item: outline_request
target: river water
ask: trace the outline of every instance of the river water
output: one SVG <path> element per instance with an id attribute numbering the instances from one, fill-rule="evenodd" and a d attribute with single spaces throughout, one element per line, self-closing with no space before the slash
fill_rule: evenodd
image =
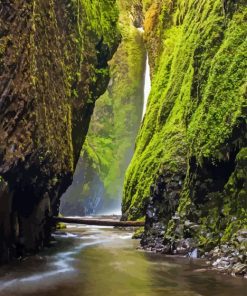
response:
<path id="1" fill-rule="evenodd" d="M 9 296 L 23 295 L 46 296 L 121 296 L 157 296 L 161 295 L 168 296 L 247 296 L 247 280 L 225 276 L 215 272 L 205 270 L 202 261 L 179 258 L 168 258 L 164 256 L 145 252 L 137 250 L 138 241 L 131 239 L 132 233 L 127 231 L 104 227 L 70 226 L 67 233 L 55 235 L 56 243 L 50 248 L 42 252 L 37 256 L 30 257 L 20 263 L 14 263 L 0 269 L 0 295 Z"/>

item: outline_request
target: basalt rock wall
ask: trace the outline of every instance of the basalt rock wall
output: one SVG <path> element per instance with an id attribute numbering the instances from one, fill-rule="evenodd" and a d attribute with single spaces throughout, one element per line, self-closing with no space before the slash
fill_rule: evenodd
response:
<path id="1" fill-rule="evenodd" d="M 247 237 L 246 232 L 247 225 L 246 112 L 247 82 L 246 78 L 247 44 L 247 6 L 246 1 L 196 0 L 183 1 L 177 0 L 158 0 L 154 1 L 143 1 L 145 36 L 149 53 L 152 78 L 152 88 L 144 121 L 137 137 L 135 155 L 126 173 L 123 204 L 124 215 L 130 219 L 146 218 L 146 226 L 142 241 L 143 247 L 165 253 L 187 255 L 195 249 L 200 256 L 218 258 L 214 266 L 240 274 L 247 273 L 246 260 Z M 223 261 L 218 257 L 225 257 Z"/>
<path id="2" fill-rule="evenodd" d="M 48 218 L 58 213 L 59 198 L 72 181 L 72 177 L 88 128 L 95 101 L 105 90 L 109 81 L 108 62 L 117 48 L 120 38 L 116 28 L 118 16 L 114 0 L 94 1 L 82 0 L 74 1 L 44 0 L 40 1 L 7 0 L 0 2 L 0 257 L 3 262 L 14 256 L 22 256 L 25 251 L 35 251 L 48 242 L 51 227 Z"/>

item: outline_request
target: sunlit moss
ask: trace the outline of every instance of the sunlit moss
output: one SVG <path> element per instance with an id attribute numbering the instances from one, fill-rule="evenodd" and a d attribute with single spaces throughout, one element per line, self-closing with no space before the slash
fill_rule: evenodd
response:
<path id="1" fill-rule="evenodd" d="M 244 121 L 246 127 L 246 95 L 247 27 L 246 23 L 247 9 L 243 0 L 236 3 L 230 2 L 224 7 L 221 0 L 197 1 L 176 1 L 161 0 L 157 1 L 143 1 L 144 9 L 148 9 L 145 22 L 146 34 L 152 70 L 152 88 L 148 103 L 147 114 L 137 137 L 135 153 L 126 175 L 124 189 L 123 210 L 131 220 L 145 215 L 145 205 L 150 195 L 150 185 L 156 181 L 158 175 L 167 172 L 177 175 L 184 174 L 186 177 L 177 210 L 182 220 L 188 218 L 189 213 L 200 218 L 201 227 L 196 234 L 201 245 L 214 245 L 222 236 L 222 241 L 228 240 L 237 229 L 246 227 L 246 171 L 244 167 L 246 151 L 240 148 L 246 145 L 246 132 L 243 126 Z M 229 172 L 231 178 L 222 185 L 221 192 L 209 192 L 206 198 L 205 206 L 200 205 L 200 210 L 194 203 L 193 196 L 194 192 L 192 187 L 199 175 L 190 168 L 190 160 L 195 158 L 195 166 L 206 170 L 206 163 L 216 167 L 222 162 L 228 162 L 231 155 L 240 151 L 235 160 L 233 172 Z M 170 220 L 167 235 L 173 231 L 173 224 Z M 204 235 L 211 233 L 206 240 Z"/>

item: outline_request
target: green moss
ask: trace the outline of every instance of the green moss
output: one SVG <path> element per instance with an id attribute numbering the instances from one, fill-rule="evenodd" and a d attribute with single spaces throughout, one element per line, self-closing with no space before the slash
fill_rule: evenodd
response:
<path id="1" fill-rule="evenodd" d="M 86 131 L 79 137 L 75 131 L 82 124 L 77 113 L 83 114 L 87 108 L 87 102 L 94 102 L 97 96 L 97 91 L 93 94 L 91 90 L 93 84 L 102 78 L 102 73 L 107 73 L 107 62 L 116 47 L 119 36 L 116 27 L 118 16 L 118 11 L 114 0 L 102 1 L 78 1 L 66 0 L 58 7 L 50 0 L 41 2 L 33 1 L 23 4 L 22 8 L 25 13 L 26 23 L 30 25 L 30 30 L 26 32 L 11 32 L 6 36 L 0 36 L 0 60 L 2 65 L 2 55 L 11 43 L 14 53 L 11 57 L 6 54 L 4 59 L 11 59 L 12 64 L 21 59 L 29 61 L 28 70 L 24 77 L 26 90 L 24 92 L 30 93 L 35 105 L 32 116 L 36 124 L 36 136 L 27 130 L 24 135 L 26 142 L 30 142 L 34 139 L 36 147 L 42 148 L 40 153 L 45 155 L 46 151 L 50 151 L 53 159 L 60 160 L 58 171 L 68 171 L 73 172 Z M 20 145 L 14 156 L 23 159 L 25 153 L 31 153 Z M 86 127 L 90 118 L 90 113 L 82 117 Z M 24 116 L 20 124 L 20 128 L 28 122 L 30 118 Z M 102 55 L 101 59 L 105 64 L 99 64 L 98 55 Z M 7 22 L 0 25 L 4 28 L 8 26 Z M 23 55 L 22 49 L 24 45 L 26 49 Z M 96 47 L 101 42 L 101 48 Z M 4 70 L 4 65 L 0 68 Z"/>
<path id="2" fill-rule="evenodd" d="M 141 238 L 144 232 L 144 227 L 139 227 L 141 228 L 138 228 L 135 232 L 132 237 L 133 239 L 137 239 Z"/>
<path id="3" fill-rule="evenodd" d="M 224 38 L 217 52 L 211 61 L 207 83 L 206 85 L 199 104 L 193 114 L 188 127 L 188 140 L 191 144 L 191 150 L 199 159 L 205 157 L 217 157 L 215 158 L 225 157 L 225 155 L 221 155 L 222 146 L 227 140 L 231 136 L 233 128 L 238 125 L 240 117 L 243 115 L 243 108 L 246 103 L 246 61 L 247 59 L 246 24 L 244 24 L 247 14 L 241 11 L 241 13 L 236 13 L 233 18 L 229 21 L 228 26 L 224 34 Z"/>
<path id="4" fill-rule="evenodd" d="M 56 225 L 56 229 L 59 230 L 63 230 L 67 228 L 66 224 L 61 222 L 58 222 Z M 59 213 L 58 217 L 62 217 L 63 216 Z"/>
<path id="5" fill-rule="evenodd" d="M 236 158 L 236 167 L 225 186 L 225 195 L 223 208 L 223 212 L 225 216 L 226 222 L 226 228 L 223 234 L 222 241 L 225 242 L 229 240 L 239 229 L 245 229 L 247 226 L 247 202 L 246 198 L 247 194 L 247 182 L 246 178 L 247 174 L 247 148 L 241 149 Z"/>
<path id="6" fill-rule="evenodd" d="M 194 235 L 200 245 L 209 249 L 220 241 L 227 242 L 237 230 L 246 227 L 246 175 L 246 132 L 246 79 L 247 27 L 246 23 L 247 9 L 243 1 L 228 4 L 227 8 L 223 8 L 222 1 L 165 1 L 142 1 L 147 10 L 145 24 L 146 33 L 152 70 L 152 87 L 146 115 L 137 138 L 135 153 L 126 175 L 124 189 L 123 210 L 131 220 L 145 215 L 145 207 L 150 195 L 150 185 L 154 183 L 159 175 L 167 173 L 186 176 L 181 192 L 177 211 L 182 223 L 188 218 L 199 224 L 198 230 Z M 219 182 L 210 170 L 219 170 L 228 164 L 229 176 Z M 166 226 L 167 230 L 166 235 L 172 237 L 175 223 L 171 220 Z M 197 190 L 202 187 L 206 189 L 198 196 Z"/>

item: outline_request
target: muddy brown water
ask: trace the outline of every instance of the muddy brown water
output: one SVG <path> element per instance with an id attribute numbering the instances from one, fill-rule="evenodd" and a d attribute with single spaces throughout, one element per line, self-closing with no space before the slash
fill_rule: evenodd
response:
<path id="1" fill-rule="evenodd" d="M 138 241 L 131 239 L 132 232 L 103 227 L 81 226 L 70 226 L 66 235 L 56 235 L 57 244 L 37 256 L 31 257 L 20 263 L 13 263 L 0 269 L 0 295 L 9 296 L 23 295 L 42 296 L 149 296 L 239 296 L 247 296 L 247 280 L 224 275 L 211 271 L 205 270 L 204 262 L 183 258 L 168 258 L 164 256 L 140 251 L 136 249 Z"/>

